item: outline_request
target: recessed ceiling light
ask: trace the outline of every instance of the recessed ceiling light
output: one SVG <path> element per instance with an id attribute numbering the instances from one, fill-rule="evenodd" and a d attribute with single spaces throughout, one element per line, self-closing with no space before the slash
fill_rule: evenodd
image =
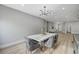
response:
<path id="1" fill-rule="evenodd" d="M 63 6 L 62 10 L 66 9 L 64 8 Z"/>

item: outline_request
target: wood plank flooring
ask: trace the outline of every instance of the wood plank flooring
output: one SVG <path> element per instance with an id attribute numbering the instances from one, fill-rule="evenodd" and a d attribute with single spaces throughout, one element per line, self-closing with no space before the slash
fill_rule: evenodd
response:
<path id="1" fill-rule="evenodd" d="M 53 48 L 48 49 L 45 53 L 48 53 L 49 51 L 54 54 L 73 54 L 73 42 L 72 44 L 73 39 L 73 35 L 69 33 L 65 34 L 66 33 L 60 33 L 58 39 L 57 43 L 56 44 L 56 48 L 55 49 Z"/>
<path id="2" fill-rule="evenodd" d="M 73 54 L 73 42 L 72 44 L 73 39 L 73 35 L 69 33 L 64 34 L 66 33 L 60 33 L 58 37 L 58 42 L 57 40 L 56 47 L 54 48 L 46 48 L 45 51 L 40 51 L 42 55 L 43 54 Z M 0 54 L 26 54 L 26 47 L 25 43 L 22 43 L 18 44 L 14 46 L 9 47 L 4 49 L 0 49 Z"/>

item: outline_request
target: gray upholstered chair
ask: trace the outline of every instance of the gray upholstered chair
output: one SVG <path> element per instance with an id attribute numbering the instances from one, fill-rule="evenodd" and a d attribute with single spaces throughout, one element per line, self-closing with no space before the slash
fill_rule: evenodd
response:
<path id="1" fill-rule="evenodd" d="M 30 54 L 35 53 L 35 51 L 39 49 L 40 45 L 41 44 L 37 43 L 39 42 L 32 39 L 28 39 L 30 38 L 25 37 L 26 41 L 26 53 L 29 53 L 27 54 L 32 53 Z"/>
<path id="2" fill-rule="evenodd" d="M 52 48 L 54 39 L 53 40 L 53 35 L 52 38 L 51 36 L 47 42 L 46 42 L 45 46 L 49 47 L 47 48 Z"/>

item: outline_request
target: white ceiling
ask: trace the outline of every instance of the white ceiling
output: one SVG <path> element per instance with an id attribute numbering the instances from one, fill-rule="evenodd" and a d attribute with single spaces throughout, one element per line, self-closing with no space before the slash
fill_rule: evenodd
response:
<path id="1" fill-rule="evenodd" d="M 48 21 L 57 22 L 74 22 L 72 21 L 76 22 L 79 21 L 79 5 L 75 4 L 77 5 L 73 4 L 45 4 L 47 5 L 43 4 L 23 4 L 25 5 L 19 4 L 5 4 L 5 6 L 7 6 L 21 11 L 35 16 L 40 17 Z M 55 10 L 55 11 L 54 15 L 52 11 L 51 15 L 47 16 L 42 16 L 44 17 L 40 16 L 40 11 L 43 7 L 45 5 L 46 6 L 48 10 Z M 62 9 L 63 7 L 64 9 L 65 10 Z"/>

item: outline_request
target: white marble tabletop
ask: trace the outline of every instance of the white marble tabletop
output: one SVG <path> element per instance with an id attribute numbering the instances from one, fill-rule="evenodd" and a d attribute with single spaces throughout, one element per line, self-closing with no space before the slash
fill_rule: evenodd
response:
<path id="1" fill-rule="evenodd" d="M 52 36 L 54 36 L 58 33 L 47 33 L 45 34 L 38 34 L 27 36 L 27 38 L 33 39 L 40 42 Z"/>

